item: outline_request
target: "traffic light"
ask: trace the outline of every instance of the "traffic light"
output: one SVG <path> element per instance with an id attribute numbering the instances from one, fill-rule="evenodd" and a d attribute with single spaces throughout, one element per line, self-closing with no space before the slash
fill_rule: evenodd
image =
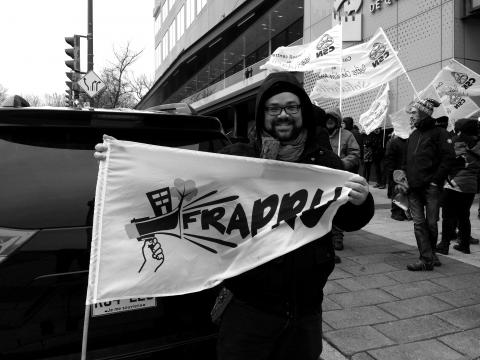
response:
<path id="1" fill-rule="evenodd" d="M 75 72 L 80 72 L 80 35 L 75 35 L 72 37 L 65 37 L 65 41 L 72 47 L 65 49 L 65 53 L 70 57 L 74 60 L 66 60 L 65 62 L 66 66 L 70 68 Z"/>
<path id="2" fill-rule="evenodd" d="M 72 100 L 80 98 L 79 97 L 80 90 L 80 86 L 77 83 L 81 76 L 80 74 L 72 71 L 70 72 L 66 72 L 66 75 L 69 79 L 69 81 L 65 81 L 66 84 L 69 90 L 73 91 L 72 98 Z"/>
<path id="3" fill-rule="evenodd" d="M 65 106 L 67 107 L 71 107 L 73 102 L 72 101 L 72 93 L 70 89 L 68 89 L 66 90 L 65 99 Z"/>
<path id="4" fill-rule="evenodd" d="M 66 60 L 65 62 L 66 66 L 72 70 L 65 73 L 70 81 L 65 81 L 68 88 L 67 90 L 66 101 L 67 106 L 73 106 L 75 99 L 79 98 L 80 87 L 78 86 L 77 82 L 80 78 L 81 74 L 80 63 L 80 35 L 75 35 L 71 37 L 65 37 L 65 41 L 70 45 L 70 48 L 65 49 L 65 53 L 73 60 Z"/>

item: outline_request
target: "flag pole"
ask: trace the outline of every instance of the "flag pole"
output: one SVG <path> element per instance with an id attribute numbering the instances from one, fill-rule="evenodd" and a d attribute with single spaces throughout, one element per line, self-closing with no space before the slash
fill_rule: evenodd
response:
<path id="1" fill-rule="evenodd" d="M 87 344 L 88 335 L 89 323 L 90 319 L 91 305 L 86 305 L 85 308 L 84 321 L 83 334 L 82 341 L 81 360 L 86 360 Z"/>
<path id="2" fill-rule="evenodd" d="M 341 41 L 340 58 L 340 94 L 339 103 L 340 113 L 340 117 L 343 118 L 342 109 L 342 81 L 343 59 L 343 27 L 342 22 L 340 22 L 340 37 Z M 338 144 L 337 154 L 340 158 L 341 146 L 341 136 L 342 124 L 340 123 L 339 131 Z M 339 13 L 339 19 L 341 20 L 341 16 Z"/>

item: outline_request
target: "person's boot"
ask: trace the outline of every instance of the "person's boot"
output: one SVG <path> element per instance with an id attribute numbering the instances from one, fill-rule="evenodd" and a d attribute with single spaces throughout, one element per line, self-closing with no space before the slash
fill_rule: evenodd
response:
<path id="1" fill-rule="evenodd" d="M 460 243 L 453 246 L 454 249 L 461 252 L 466 254 L 470 254 L 470 252 L 469 243 L 461 242 Z"/>
<path id="2" fill-rule="evenodd" d="M 335 255 L 334 258 L 335 264 L 341 263 L 341 258 L 337 255 Z"/>
<path id="3" fill-rule="evenodd" d="M 470 237 L 470 244 L 479 244 L 480 240 L 479 242 L 479 239 L 473 238 L 471 235 Z"/>
<path id="4" fill-rule="evenodd" d="M 449 246 L 450 246 L 449 242 L 443 240 L 439 242 L 436 247 L 436 252 L 444 255 L 448 255 L 449 250 Z"/>

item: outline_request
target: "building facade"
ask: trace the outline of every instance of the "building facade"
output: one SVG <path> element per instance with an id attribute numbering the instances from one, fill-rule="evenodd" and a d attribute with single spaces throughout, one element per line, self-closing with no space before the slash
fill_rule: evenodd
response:
<path id="1" fill-rule="evenodd" d="M 259 68 L 277 47 L 311 42 L 339 21 L 343 25 L 344 48 L 369 39 L 379 27 L 383 28 L 408 73 L 410 80 L 404 75 L 390 82 L 390 87 L 393 94 L 393 111 L 400 109 L 412 100 L 414 92 L 412 85 L 418 90 L 423 90 L 449 59 L 454 58 L 480 74 L 480 42 L 475 41 L 480 31 L 480 0 L 262 0 L 156 0 L 154 9 L 156 57 L 155 84 L 136 108 L 143 109 L 164 103 L 187 102 L 200 113 L 217 116 L 233 137 L 246 137 L 248 123 L 253 120 L 256 90 L 267 74 Z M 360 114 L 366 111 L 376 95 L 376 90 L 343 100 L 341 104 L 330 102 L 320 104 L 326 108 L 341 105 L 343 113 L 357 120 Z M 311 91 L 316 80 L 314 73 L 299 74 L 307 92 Z"/>

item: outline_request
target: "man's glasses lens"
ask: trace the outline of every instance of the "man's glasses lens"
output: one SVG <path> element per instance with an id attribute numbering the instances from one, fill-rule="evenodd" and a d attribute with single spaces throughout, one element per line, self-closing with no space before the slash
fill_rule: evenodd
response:
<path id="1" fill-rule="evenodd" d="M 278 115 L 283 111 L 284 109 L 286 113 L 290 115 L 293 115 L 298 113 L 301 107 L 301 105 L 287 105 L 289 106 L 281 107 L 266 107 L 265 109 L 268 114 L 273 116 Z"/>

